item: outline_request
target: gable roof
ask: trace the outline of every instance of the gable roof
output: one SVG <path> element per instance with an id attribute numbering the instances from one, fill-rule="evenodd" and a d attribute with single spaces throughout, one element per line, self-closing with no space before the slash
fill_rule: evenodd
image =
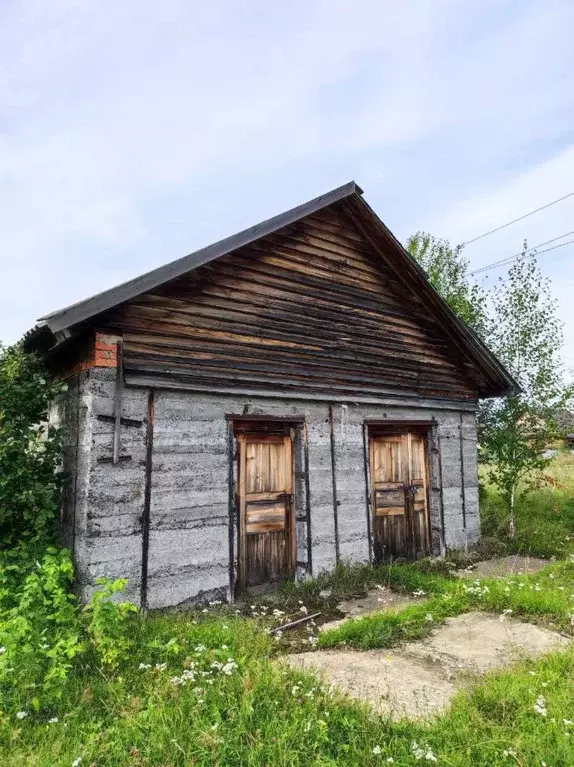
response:
<path id="1" fill-rule="evenodd" d="M 33 344 L 33 337 L 44 337 L 47 331 L 60 339 L 69 337 L 75 326 L 87 322 L 101 313 L 154 289 L 195 269 L 275 232 L 307 216 L 333 205 L 341 206 L 357 228 L 378 254 L 392 260 L 398 276 L 409 290 L 424 298 L 430 313 L 468 360 L 482 371 L 489 383 L 480 396 L 504 396 L 521 390 L 516 382 L 496 357 L 473 331 L 458 317 L 431 284 L 422 268 L 410 255 L 365 201 L 362 189 L 352 181 L 320 196 L 238 233 L 103 292 L 46 315 L 38 320 L 39 325 L 28 336 L 28 342 Z"/>

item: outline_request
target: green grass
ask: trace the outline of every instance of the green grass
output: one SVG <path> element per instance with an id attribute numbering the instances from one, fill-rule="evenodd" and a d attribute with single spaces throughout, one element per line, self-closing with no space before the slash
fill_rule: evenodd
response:
<path id="1" fill-rule="evenodd" d="M 447 578 L 422 572 L 412 565 L 396 565 L 388 569 L 387 582 L 404 590 L 415 588 L 428 594 L 428 599 L 401 610 L 391 610 L 348 621 L 338 628 L 322 632 L 317 645 L 324 648 L 344 645 L 360 649 L 387 648 L 402 642 L 425 637 L 433 627 L 447 618 L 475 609 L 501 614 L 506 611 L 511 615 L 545 625 L 568 634 L 573 634 L 574 598 L 574 562 L 561 562 L 550 566 L 535 575 L 496 579 L 461 580 L 457 578 Z"/>
<path id="2" fill-rule="evenodd" d="M 562 720 L 574 718 L 574 652 L 557 653 L 537 662 L 524 663 L 511 671 L 491 675 L 470 692 L 459 692 L 447 714 L 427 724 L 404 721 L 393 723 L 375 716 L 366 708 L 334 695 L 310 676 L 289 670 L 269 661 L 270 641 L 251 621 L 205 618 L 195 625 L 189 618 L 149 619 L 141 629 L 141 655 L 127 662 L 116 674 L 104 674 L 87 667 L 71 683 L 64 700 L 54 711 L 30 715 L 20 722 L 8 717 L 0 723 L 0 750 L 3 767 L 70 767 L 79 756 L 82 764 L 100 767 L 187 767 L 191 765 L 253 767 L 333 767 L 337 765 L 383 765 L 390 756 L 403 767 L 427 763 L 413 754 L 413 741 L 433 752 L 440 764 L 453 766 L 536 765 L 568 766 L 574 764 L 573 728 Z M 202 667 L 208 669 L 213 659 L 226 657 L 235 657 L 239 667 L 231 676 L 212 672 L 213 683 L 176 685 L 169 681 L 201 656 L 207 658 Z M 539 694 L 545 696 L 546 717 L 534 710 Z M 150 662 L 153 668 L 139 669 L 139 662 Z M 155 663 L 167 663 L 165 670 L 154 669 Z M 517 755 L 510 758 L 503 753 L 511 749 Z M 60 721 L 47 723 L 55 715 Z"/>
<path id="3" fill-rule="evenodd" d="M 568 451 L 561 451 L 559 455 L 552 461 L 546 473 L 549 482 L 528 493 L 519 499 L 516 514 L 517 535 L 513 541 L 507 538 L 508 519 L 500 495 L 493 486 L 488 483 L 485 470 L 481 471 L 483 487 L 481 502 L 481 522 L 483 535 L 492 536 L 504 542 L 509 550 L 547 557 L 564 557 L 574 552 L 574 454 Z"/>

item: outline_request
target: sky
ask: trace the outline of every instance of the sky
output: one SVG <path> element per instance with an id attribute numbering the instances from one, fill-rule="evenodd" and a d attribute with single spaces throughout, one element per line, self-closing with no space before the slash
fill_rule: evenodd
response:
<path id="1" fill-rule="evenodd" d="M 574 190 L 574 2 L 563 1 L 457 0 L 291 0 L 279 4 L 255 0 L 161 0 L 51 0 L 1 0 L 0 15 L 0 341 L 13 343 L 43 314 L 93 294 L 215 241 L 353 179 L 363 187 L 367 201 L 403 242 L 418 229 L 461 243 Z M 574 230 L 574 196 L 465 248 L 473 269 L 518 252 L 525 237 L 532 246 Z M 565 366 L 574 370 L 574 244 L 540 255 L 540 266 L 551 281 L 565 328 Z M 504 270 L 491 270 L 486 285 L 495 281 Z"/>

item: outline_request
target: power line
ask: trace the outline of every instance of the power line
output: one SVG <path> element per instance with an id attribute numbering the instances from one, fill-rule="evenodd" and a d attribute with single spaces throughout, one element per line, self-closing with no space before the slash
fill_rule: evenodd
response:
<path id="1" fill-rule="evenodd" d="M 530 253 L 543 245 L 550 243 L 574 233 L 574 231 L 565 234 L 529 249 L 520 252 L 514 255 L 480 268 L 469 273 L 469 276 L 475 275 L 491 269 L 507 265 L 524 254 Z M 536 256 L 574 243 L 574 239 L 541 251 L 537 251 Z"/>
<path id="2" fill-rule="evenodd" d="M 512 256 L 506 257 L 469 273 L 471 275 L 500 265 L 504 265 L 510 262 L 524 253 L 528 253 L 538 248 L 552 243 L 567 236 L 574 234 L 574 231 L 570 231 L 554 238 L 526 249 L 525 251 L 520 251 Z"/>
<path id="3" fill-rule="evenodd" d="M 564 196 L 519 217 L 472 239 L 463 243 L 465 246 L 475 242 L 489 235 L 507 227 L 532 215 L 556 204 L 574 195 L 574 191 Z"/>

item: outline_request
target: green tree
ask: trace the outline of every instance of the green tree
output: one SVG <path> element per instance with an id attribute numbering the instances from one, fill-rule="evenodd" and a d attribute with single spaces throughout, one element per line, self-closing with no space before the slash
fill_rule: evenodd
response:
<path id="1" fill-rule="evenodd" d="M 10 347 L 0 347 L 0 550 L 9 548 L 18 542 L 42 539 L 53 540 L 55 536 L 60 505 L 61 475 L 59 470 L 60 456 L 60 445 L 56 428 L 48 425 L 48 414 L 51 401 L 62 388 L 62 384 L 50 382 L 39 359 L 24 352 L 21 344 Z"/>
<path id="2" fill-rule="evenodd" d="M 570 398 L 571 392 L 564 386 L 561 361 L 562 337 L 562 326 L 556 315 L 556 301 L 552 298 L 550 281 L 542 275 L 533 252 L 528 255 L 525 242 L 523 252 L 510 269 L 507 278 L 499 280 L 492 293 L 492 306 L 494 318 L 489 339 L 490 346 L 513 375 L 523 391 L 507 398 L 487 401 L 482 404 L 479 416 L 479 445 L 481 458 L 486 462 L 490 479 L 501 491 L 508 513 L 508 529 L 510 537 L 514 537 L 516 504 L 519 497 L 530 489 L 550 460 L 544 457 L 544 450 L 560 431 L 555 416 Z"/>
<path id="3" fill-rule="evenodd" d="M 461 319 L 465 321 L 479 336 L 486 337 L 488 330 L 488 315 L 486 294 L 479 285 L 472 283 L 468 274 L 468 262 L 462 255 L 463 245 L 451 246 L 447 239 L 439 239 L 425 232 L 419 231 L 408 239 L 407 246 L 408 252 L 425 270 L 431 283 Z"/>

